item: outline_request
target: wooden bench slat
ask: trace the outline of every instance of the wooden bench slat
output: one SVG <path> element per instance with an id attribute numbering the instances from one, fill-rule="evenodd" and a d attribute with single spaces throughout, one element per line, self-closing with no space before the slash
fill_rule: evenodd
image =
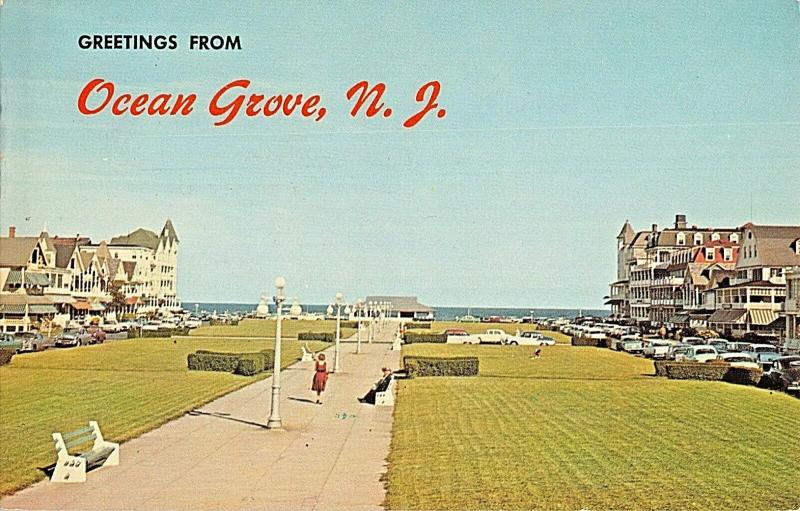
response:
<path id="1" fill-rule="evenodd" d="M 81 429 L 66 433 L 63 433 L 62 436 L 65 440 L 71 438 L 94 431 L 94 429 L 91 425 L 87 427 Z"/>
<path id="2" fill-rule="evenodd" d="M 79 438 L 65 444 L 68 449 L 75 446 L 87 443 L 90 441 L 94 441 L 96 439 L 96 435 L 93 434 L 88 436 Z"/>

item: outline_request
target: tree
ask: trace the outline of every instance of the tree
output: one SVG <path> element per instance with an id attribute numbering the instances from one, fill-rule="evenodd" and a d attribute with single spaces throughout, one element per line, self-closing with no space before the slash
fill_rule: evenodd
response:
<path id="1" fill-rule="evenodd" d="M 122 285 L 118 282 L 112 282 L 108 288 L 111 298 L 111 306 L 115 311 L 119 311 L 123 310 L 126 305 L 126 298 L 122 290 Z"/>

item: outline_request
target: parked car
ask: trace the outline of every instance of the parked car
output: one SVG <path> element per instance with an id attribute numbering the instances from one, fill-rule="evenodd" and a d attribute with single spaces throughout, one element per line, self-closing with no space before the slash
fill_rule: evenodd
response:
<path id="1" fill-rule="evenodd" d="M 583 333 L 583 336 L 590 339 L 605 340 L 607 337 L 602 328 L 592 327 Z"/>
<path id="2" fill-rule="evenodd" d="M 747 353 L 752 343 L 739 341 L 729 341 L 727 348 L 727 351 L 734 352 L 740 352 Z"/>
<path id="3" fill-rule="evenodd" d="M 102 329 L 95 325 L 87 327 L 86 332 L 91 336 L 90 344 L 102 344 L 106 339 L 106 332 Z"/>
<path id="4" fill-rule="evenodd" d="M 184 323 L 185 327 L 190 329 L 197 328 L 201 326 L 202 326 L 202 321 L 198 318 L 191 317 L 187 319 L 186 319 Z"/>
<path id="5" fill-rule="evenodd" d="M 719 353 L 724 353 L 730 351 L 728 348 L 730 343 L 728 340 L 720 338 L 708 339 L 707 344 L 714 347 Z"/>
<path id="6" fill-rule="evenodd" d="M 467 344 L 500 344 L 504 343 L 509 334 L 499 329 L 488 329 L 485 333 L 473 334 L 462 338 L 461 342 Z M 448 337 L 448 342 L 450 342 L 450 337 Z"/>
<path id="7" fill-rule="evenodd" d="M 644 342 L 640 339 L 633 339 L 629 340 L 621 341 L 621 350 L 627 353 L 632 354 L 642 354 L 644 351 Z"/>
<path id="8" fill-rule="evenodd" d="M 32 352 L 46 349 L 49 345 L 46 339 L 38 332 L 32 332 L 19 332 L 14 335 L 22 344 L 18 351 L 21 352 Z"/>
<path id="9" fill-rule="evenodd" d="M 675 341 L 653 339 L 651 340 L 643 341 L 643 348 L 642 352 L 645 357 L 656 359 L 663 359 L 667 358 L 671 347 L 678 343 Z"/>
<path id="10" fill-rule="evenodd" d="M 670 347 L 668 354 L 666 358 L 669 360 L 681 361 L 684 360 L 690 349 L 693 345 L 683 343 L 679 343 Z"/>
<path id="11" fill-rule="evenodd" d="M 796 382 L 800 373 L 800 356 L 796 355 L 782 356 L 773 360 L 771 365 L 764 375 L 767 387 L 785 391 Z"/>
<path id="12" fill-rule="evenodd" d="M 740 367 L 756 369 L 760 367 L 758 363 L 752 360 L 750 356 L 745 353 L 737 352 L 723 352 L 718 355 L 718 360 L 728 363 L 731 367 Z"/>
<path id="13" fill-rule="evenodd" d="M 129 330 L 129 328 L 127 324 L 113 320 L 106 320 L 102 325 L 103 331 L 109 333 L 117 333 Z"/>
<path id="14" fill-rule="evenodd" d="M 623 351 L 622 343 L 629 341 L 640 341 L 644 342 L 640 334 L 626 334 L 617 339 L 612 338 L 610 348 L 617 351 Z"/>
<path id="15" fill-rule="evenodd" d="M 143 330 L 150 331 L 156 331 L 162 328 L 162 322 L 158 320 L 150 320 L 143 324 L 139 327 Z"/>
<path id="16" fill-rule="evenodd" d="M 16 352 L 19 352 L 23 344 L 21 339 L 9 333 L 4 333 L 0 339 L 0 349 L 10 349 Z"/>
<path id="17" fill-rule="evenodd" d="M 449 344 L 472 344 L 477 343 L 477 339 L 473 338 L 467 331 L 459 329 L 449 329 L 445 331 L 446 337 L 446 342 Z"/>
<path id="18" fill-rule="evenodd" d="M 682 342 L 686 344 L 697 345 L 703 345 L 707 344 L 707 340 L 704 338 L 700 337 L 696 337 L 690 336 L 691 337 L 686 337 L 682 339 Z"/>
<path id="19" fill-rule="evenodd" d="M 451 329 L 447 329 L 442 333 L 447 336 L 452 335 L 462 336 L 469 335 L 469 334 L 466 330 L 457 328 L 449 328 Z"/>
<path id="20" fill-rule="evenodd" d="M 55 347 L 76 347 L 90 344 L 92 340 L 91 335 L 84 330 L 70 329 L 72 330 L 67 330 L 56 336 L 54 344 Z"/>
<path id="21" fill-rule="evenodd" d="M 549 337 L 537 332 L 527 331 L 518 335 L 508 336 L 504 342 L 505 344 L 514 345 L 536 345 L 540 346 L 551 345 L 555 345 L 556 343 L 555 339 Z"/>
<path id="22" fill-rule="evenodd" d="M 746 351 L 753 359 L 757 358 L 757 354 L 762 353 L 777 353 L 777 349 L 774 345 L 770 344 L 751 344 L 747 347 Z"/>
<path id="23" fill-rule="evenodd" d="M 707 362 L 712 360 L 716 360 L 719 354 L 713 346 L 705 345 L 692 345 L 689 349 L 685 357 L 685 361 L 696 362 Z"/>

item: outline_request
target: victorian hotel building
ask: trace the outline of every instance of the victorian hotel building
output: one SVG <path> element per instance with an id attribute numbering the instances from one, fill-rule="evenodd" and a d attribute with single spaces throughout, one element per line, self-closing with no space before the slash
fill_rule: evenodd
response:
<path id="1" fill-rule="evenodd" d="M 729 336 L 741 336 L 749 332 L 777 337 L 794 339 L 800 337 L 798 314 L 800 287 L 800 226 L 771 226 L 749 223 L 736 228 L 699 227 L 687 224 L 685 215 L 677 215 L 672 226 L 660 229 L 654 224 L 649 231 L 636 231 L 627 220 L 617 237 L 617 280 L 610 285 L 611 291 L 606 300 L 615 318 L 670 327 L 710 328 Z"/>
<path id="2" fill-rule="evenodd" d="M 15 227 L 10 227 L 7 236 L 0 237 L 0 332 L 23 332 L 36 328 L 46 328 L 51 322 L 62 325 L 69 319 L 91 316 L 150 314 L 180 309 L 181 305 L 176 293 L 177 273 L 177 260 L 179 240 L 171 221 L 167 220 L 159 234 L 146 229 L 138 229 L 128 234 L 95 244 L 87 237 L 79 235 L 72 237 L 51 236 L 45 228 L 38 236 L 17 236 Z"/>

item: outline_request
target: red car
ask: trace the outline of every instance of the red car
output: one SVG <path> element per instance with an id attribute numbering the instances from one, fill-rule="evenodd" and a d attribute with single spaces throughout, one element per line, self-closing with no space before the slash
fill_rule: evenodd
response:
<path id="1" fill-rule="evenodd" d="M 456 336 L 465 336 L 470 334 L 465 330 L 456 328 L 452 328 L 444 331 L 443 334 L 447 336 L 453 335 Z"/>
<path id="2" fill-rule="evenodd" d="M 87 332 L 91 337 L 90 344 L 102 344 L 106 339 L 106 332 L 102 330 L 98 325 L 92 325 L 87 328 Z"/>

